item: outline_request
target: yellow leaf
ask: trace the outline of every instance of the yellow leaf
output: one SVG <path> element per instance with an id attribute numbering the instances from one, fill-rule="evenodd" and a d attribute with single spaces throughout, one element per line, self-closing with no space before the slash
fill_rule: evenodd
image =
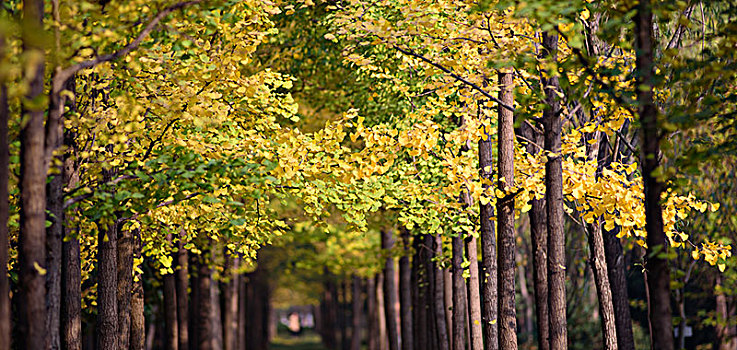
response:
<path id="1" fill-rule="evenodd" d="M 698 251 L 697 250 L 693 250 L 691 254 L 693 259 L 696 260 L 698 260 L 700 256 Z"/>
<path id="2" fill-rule="evenodd" d="M 42 267 L 36 262 L 34 262 L 33 265 L 37 272 L 42 276 L 46 275 L 47 271 L 47 270 Z"/>
<path id="3" fill-rule="evenodd" d="M 725 268 L 726 268 L 725 264 L 718 264 L 718 269 L 719 267 L 720 272 L 724 272 Z"/>

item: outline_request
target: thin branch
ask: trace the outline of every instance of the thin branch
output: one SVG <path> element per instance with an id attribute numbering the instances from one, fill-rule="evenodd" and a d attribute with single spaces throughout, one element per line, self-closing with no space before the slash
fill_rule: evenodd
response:
<path id="1" fill-rule="evenodd" d="M 156 15 L 145 27 L 132 42 L 129 43 L 118 51 L 100 56 L 96 56 L 95 58 L 81 62 L 61 70 L 53 79 L 52 93 L 58 93 L 62 90 L 64 82 L 81 70 L 91 68 L 101 63 L 115 60 L 125 56 L 138 47 L 143 41 L 155 28 L 161 20 L 169 14 L 179 9 L 203 2 L 205 0 L 192 0 L 178 3 L 165 8 Z"/>
<path id="2" fill-rule="evenodd" d="M 406 50 L 401 48 L 397 46 L 394 46 L 395 49 L 407 55 L 412 56 L 421 60 L 439 69 L 450 76 L 475 90 L 479 92 L 486 97 L 495 102 L 502 107 L 510 111 L 515 112 L 514 107 L 505 104 L 500 100 L 493 96 L 477 85 L 452 72 L 452 71 L 445 67 L 419 54 L 418 54 L 411 50 Z"/>

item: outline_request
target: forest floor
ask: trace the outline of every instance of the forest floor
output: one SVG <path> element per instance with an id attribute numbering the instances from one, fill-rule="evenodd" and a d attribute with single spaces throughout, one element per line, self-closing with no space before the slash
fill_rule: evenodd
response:
<path id="1" fill-rule="evenodd" d="M 322 344 L 319 336 L 313 332 L 308 332 L 298 336 L 294 336 L 279 333 L 272 341 L 270 346 L 270 350 L 326 350 Z"/>

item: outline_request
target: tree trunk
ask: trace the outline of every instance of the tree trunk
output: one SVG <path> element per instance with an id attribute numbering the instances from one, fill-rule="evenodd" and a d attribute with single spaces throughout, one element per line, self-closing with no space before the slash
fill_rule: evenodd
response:
<path id="1" fill-rule="evenodd" d="M 471 350 L 484 350 L 482 320 L 479 272 L 478 251 L 478 246 L 476 238 L 473 234 L 468 236 L 465 241 L 466 245 L 466 251 L 470 265 L 469 266 L 469 277 L 467 289 L 468 297 L 470 340 L 469 342 Z"/>
<path id="2" fill-rule="evenodd" d="M 209 262 L 205 255 L 210 253 L 203 251 L 197 260 L 197 285 L 193 287 L 197 288 L 197 297 L 195 326 L 197 334 L 197 349 L 202 350 L 215 350 L 213 346 L 214 340 L 214 335 L 213 324 L 211 317 L 213 312 L 212 293 L 211 282 L 212 284 L 212 270 L 209 265 Z"/>
<path id="3" fill-rule="evenodd" d="M 97 276 L 98 280 L 97 297 L 98 310 L 97 323 L 97 349 L 117 349 L 118 345 L 118 319 L 117 278 L 118 274 L 117 267 L 117 233 L 118 229 L 117 224 L 114 222 L 108 224 L 106 228 L 103 224 L 98 235 L 98 256 Z"/>
<path id="4" fill-rule="evenodd" d="M 246 329 L 248 326 L 248 306 L 247 279 L 244 275 L 239 280 L 240 285 L 239 288 L 239 298 L 238 321 L 238 349 L 241 350 L 246 349 L 247 344 L 246 337 Z M 314 316 L 316 331 L 320 321 L 318 316 L 316 313 Z"/>
<path id="5" fill-rule="evenodd" d="M 532 207 L 529 213 L 533 262 L 533 280 L 535 296 L 535 304 L 537 328 L 537 340 L 539 350 L 549 350 L 549 322 L 548 299 L 547 251 L 548 234 L 547 229 L 547 211 L 545 199 L 533 199 L 531 202 Z M 544 139 L 542 133 L 536 132 L 530 124 L 523 123 L 521 127 L 523 136 L 529 141 L 526 147 L 527 152 L 534 155 L 541 151 L 535 144 L 540 145 L 544 143 Z"/>
<path id="6" fill-rule="evenodd" d="M 465 349 L 466 337 L 466 329 L 465 329 L 467 313 L 466 307 L 467 303 L 466 288 L 466 284 L 463 275 L 463 271 L 462 264 L 464 260 L 464 244 L 462 234 L 456 234 L 452 239 L 452 293 L 453 297 L 452 320 L 453 325 L 452 330 L 452 336 L 453 350 L 461 350 Z"/>
<path id="7" fill-rule="evenodd" d="M 145 349 L 146 343 L 146 324 L 144 314 L 144 301 L 143 278 L 142 274 L 136 273 L 134 280 L 131 302 L 131 322 L 130 345 L 130 350 L 141 350 Z M 136 258 L 141 259 L 141 242 L 140 231 L 137 230 L 133 232 L 134 234 L 134 245 L 133 250 Z"/>
<path id="8" fill-rule="evenodd" d="M 641 0 L 637 6 L 635 17 L 636 86 L 636 90 L 639 118 L 641 126 L 642 142 L 641 162 L 645 196 L 645 206 L 647 241 L 647 253 L 646 268 L 648 276 L 647 280 L 649 291 L 649 319 L 651 326 L 651 338 L 653 346 L 662 349 L 672 349 L 674 345 L 670 299 L 670 278 L 668 262 L 665 253 L 669 250 L 664 231 L 661 203 L 663 184 L 654 172 L 660 168 L 659 161 L 660 152 L 659 143 L 660 139 L 656 108 L 653 98 L 653 25 L 651 4 L 649 0 Z"/>
<path id="9" fill-rule="evenodd" d="M 411 253 L 409 231 L 405 229 L 401 229 L 401 235 L 403 250 L 403 254 L 399 260 L 400 288 L 400 305 L 401 327 L 401 346 L 402 350 L 413 350 L 413 330 L 412 307 L 412 291 L 413 287 L 411 282 L 412 276 L 411 277 L 410 256 Z"/>
<path id="10" fill-rule="evenodd" d="M 125 230 L 121 230 L 117 247 L 117 295 L 118 317 L 118 346 L 122 349 L 128 349 L 130 343 L 131 305 L 131 292 L 133 288 L 133 255 L 134 235 L 139 235 L 138 231 L 135 233 Z"/>
<path id="11" fill-rule="evenodd" d="M 434 300 L 432 304 L 434 305 L 434 317 L 437 336 L 438 350 L 450 350 L 450 341 L 448 331 L 448 324 L 446 314 L 448 305 L 446 304 L 445 295 L 445 282 L 444 271 L 438 263 L 433 269 L 434 271 Z M 443 251 L 441 234 L 437 233 L 434 239 L 434 257 L 443 257 Z"/>
<path id="12" fill-rule="evenodd" d="M 453 350 L 453 344 L 452 333 L 454 328 L 453 325 L 453 280 L 450 266 L 443 269 L 443 282 L 444 302 L 445 320 L 446 324 L 447 334 L 449 345 L 448 345 L 450 350 Z"/>
<path id="13" fill-rule="evenodd" d="M 499 116 L 498 131 L 499 145 L 498 150 L 499 158 L 498 162 L 499 182 L 498 187 L 505 190 L 506 196 L 497 200 L 497 231 L 499 235 L 498 274 L 499 316 L 499 348 L 504 349 L 517 349 L 515 295 L 515 272 L 516 268 L 515 261 L 516 252 L 514 218 L 514 199 L 506 189 L 514 185 L 514 119 L 513 112 L 499 106 Z M 507 105 L 513 105 L 513 81 L 511 73 L 499 73 L 500 94 L 499 99 Z"/>
<path id="14" fill-rule="evenodd" d="M 64 198 L 64 166 L 62 157 L 57 156 L 51 161 L 54 173 L 46 186 L 47 196 L 46 200 L 47 220 L 52 223 L 46 230 L 46 264 L 47 268 L 46 275 L 46 325 L 48 341 L 46 349 L 53 350 L 59 349 L 61 345 L 60 339 L 61 297 L 62 242 L 64 219 L 64 210 L 63 206 Z M 61 147 L 62 138 L 58 138 L 58 143 L 52 146 L 56 148 Z M 62 130 L 62 124 L 58 124 L 58 128 Z"/>
<path id="15" fill-rule="evenodd" d="M 413 337 L 413 350 L 420 350 L 428 349 L 429 345 L 428 337 L 429 337 L 427 309 L 428 305 L 427 300 L 428 288 L 429 284 L 427 266 L 427 250 L 424 246 L 427 239 L 428 235 L 422 235 L 413 237 L 413 246 L 412 269 L 411 273 L 412 277 L 411 283 L 412 287 Z"/>
<path id="16" fill-rule="evenodd" d="M 490 202 L 485 204 L 480 202 L 480 232 L 482 256 L 482 274 L 483 280 L 482 289 L 482 318 L 484 341 L 487 350 L 498 349 L 497 294 L 497 263 L 496 248 L 497 242 L 494 227 L 491 220 L 493 216 L 493 208 Z M 485 129 L 483 137 L 478 143 L 479 151 L 479 171 L 482 178 L 490 180 L 492 177 L 492 168 L 493 164 L 490 131 Z"/>
<path id="17" fill-rule="evenodd" d="M 9 154 L 8 131 L 9 111 L 7 91 L 7 87 L 3 78 L 0 82 L 0 350 L 10 350 L 11 340 L 11 316 L 10 289 L 7 266 L 8 260 L 8 252 L 9 244 L 8 240 L 9 202 L 8 184 L 9 168 Z M 0 60 L 4 60 L 5 52 L 4 37 L 0 34 Z"/>
<path id="18" fill-rule="evenodd" d="M 565 239 L 563 223 L 564 218 L 562 188 L 562 160 L 560 156 L 562 124 L 560 114 L 560 106 L 557 95 L 559 88 L 557 72 L 551 72 L 550 77 L 542 79 L 546 94 L 546 107 L 543 113 L 544 137 L 544 146 L 546 151 L 550 152 L 546 165 L 546 174 L 545 178 L 546 188 L 548 247 L 548 280 L 549 284 L 548 295 L 548 311 L 550 324 L 549 333 L 550 350 L 567 349 L 567 335 L 565 277 Z M 543 32 L 543 57 L 548 56 L 551 62 L 555 62 L 557 57 L 558 35 Z"/>
<path id="19" fill-rule="evenodd" d="M 389 350 L 389 345 L 387 331 L 387 318 L 385 304 L 386 306 L 384 288 L 385 278 L 383 273 L 379 273 L 377 277 L 377 300 L 379 320 L 379 338 L 380 342 L 379 345 L 381 350 Z"/>
<path id="20" fill-rule="evenodd" d="M 618 350 L 634 350 L 634 339 L 627 287 L 627 279 L 625 265 L 625 259 L 622 246 L 618 237 L 616 237 L 617 231 L 603 233 L 605 246 L 604 244 L 608 273 L 612 295 L 612 300 L 615 316 Z"/>
<path id="21" fill-rule="evenodd" d="M 326 267 L 324 276 L 326 277 L 325 288 L 323 295 L 324 312 L 323 323 L 323 342 L 326 348 L 333 350 L 337 349 L 338 343 L 336 337 L 337 316 L 336 309 L 337 300 L 336 299 L 337 292 L 335 290 L 336 288 L 332 279 L 332 275 L 327 272 L 327 268 Z"/>
<path id="22" fill-rule="evenodd" d="M 199 262 L 198 264 L 199 255 L 189 252 L 188 257 L 188 265 L 190 273 L 190 304 L 188 317 L 189 331 L 190 329 L 189 337 L 189 350 L 197 350 L 199 345 L 198 334 L 198 325 L 200 321 L 198 316 L 199 300 Z"/>
<path id="23" fill-rule="evenodd" d="M 351 345 L 350 350 L 361 350 L 361 314 L 363 306 L 363 300 L 361 294 L 361 279 L 357 276 L 353 276 L 352 279 L 352 320 Z"/>
<path id="24" fill-rule="evenodd" d="M 45 187 L 47 173 L 44 164 L 44 112 L 39 103 L 24 104 L 23 117 L 25 122 L 20 131 L 21 150 L 20 179 L 20 223 L 18 255 L 19 271 L 19 290 L 17 302 L 19 342 L 19 349 L 44 349 L 47 343 L 48 330 L 46 326 L 46 291 L 44 271 L 46 267 L 46 250 L 45 211 L 46 198 Z M 43 31 L 44 0 L 25 0 L 23 4 L 23 39 L 24 51 L 33 53 L 38 60 L 33 68 L 25 71 L 32 75 L 23 77 L 30 83 L 25 97 L 25 101 L 38 101 L 44 92 L 44 49 L 41 41 L 36 34 Z M 30 109 L 26 106 L 35 106 Z"/>
<path id="25" fill-rule="evenodd" d="M 340 335 L 341 339 L 340 344 L 342 350 L 349 350 L 350 346 L 347 333 L 348 327 L 348 320 L 346 307 L 348 299 L 347 296 L 347 287 L 344 279 L 340 284 L 340 298 L 336 299 L 338 302 L 337 304 L 338 308 Z"/>
<path id="26" fill-rule="evenodd" d="M 368 350 L 380 350 L 380 345 L 379 341 L 380 335 L 380 327 L 379 325 L 380 321 L 378 311 L 376 281 L 377 277 L 370 277 L 366 280 L 367 300 L 367 306 L 369 318 L 368 323 Z"/>
<path id="27" fill-rule="evenodd" d="M 238 290 L 240 277 L 238 273 L 239 263 L 239 258 L 226 251 L 225 253 L 227 265 L 225 270 L 229 277 L 224 287 L 224 320 L 223 324 L 224 336 L 224 350 L 237 350 L 238 312 Z"/>
<path id="28" fill-rule="evenodd" d="M 716 311 L 717 315 L 716 332 L 717 337 L 715 347 L 719 350 L 733 350 L 737 349 L 737 334 L 735 334 L 735 326 L 729 321 L 734 319 L 734 315 L 730 314 L 726 295 L 721 291 L 716 294 Z M 722 279 L 721 275 L 717 273 L 716 282 L 717 287 L 721 287 Z"/>
<path id="29" fill-rule="evenodd" d="M 186 250 L 184 249 L 183 232 L 181 232 L 177 244 L 178 249 L 173 260 L 176 262 L 175 277 L 177 303 L 178 331 L 178 346 L 179 350 L 189 350 L 189 314 L 188 291 L 189 284 L 188 275 L 188 259 Z"/>
<path id="30" fill-rule="evenodd" d="M 218 282 L 211 279 L 210 287 L 211 289 L 210 297 L 211 307 L 211 313 L 209 318 L 212 325 L 212 348 L 216 350 L 223 350 L 223 330 L 221 308 L 220 290 Z M 213 260 L 217 261 L 214 257 Z"/>
<path id="31" fill-rule="evenodd" d="M 386 319 L 387 336 L 389 343 L 389 350 L 399 350 L 399 331 L 397 321 L 397 312 L 396 308 L 398 292 L 394 277 L 395 273 L 395 264 L 392 252 L 395 241 L 392 230 L 385 230 L 381 231 L 381 244 L 383 251 L 387 254 L 385 262 L 384 273 L 384 304 Z"/>
<path id="32" fill-rule="evenodd" d="M 176 282 L 174 273 L 168 273 L 162 276 L 163 280 L 164 311 L 165 331 L 165 344 L 167 350 L 178 350 L 179 346 L 178 333 L 178 312 Z M 171 233 L 167 237 L 170 243 L 172 242 Z M 126 347 L 121 346 L 121 349 L 126 349 Z"/>
<path id="33" fill-rule="evenodd" d="M 604 343 L 604 349 L 610 350 L 614 350 L 618 348 L 617 343 L 616 324 L 610 283 L 608 278 L 601 224 L 597 223 L 593 225 L 588 225 L 589 241 L 591 256 L 591 266 L 594 276 L 596 287 L 599 306 Z"/>

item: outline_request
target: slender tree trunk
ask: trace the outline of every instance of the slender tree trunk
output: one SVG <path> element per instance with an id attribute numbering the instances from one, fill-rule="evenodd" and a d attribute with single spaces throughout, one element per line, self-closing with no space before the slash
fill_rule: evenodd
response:
<path id="1" fill-rule="evenodd" d="M 211 317 L 213 312 L 212 293 L 212 270 L 207 259 L 204 254 L 210 254 L 204 252 L 197 258 L 197 269 L 198 275 L 196 288 L 197 288 L 196 322 L 197 342 L 199 350 L 215 350 L 213 346 L 214 335 L 213 324 Z"/>
<path id="2" fill-rule="evenodd" d="M 121 230 L 119 236 L 117 248 L 117 283 L 118 327 L 118 346 L 122 349 L 128 349 L 130 343 L 131 305 L 131 292 L 133 288 L 133 256 L 134 236 L 139 232 L 133 233 L 126 230 Z"/>
<path id="3" fill-rule="evenodd" d="M 386 305 L 385 299 L 384 286 L 385 280 L 384 273 L 379 273 L 377 280 L 377 300 L 379 319 L 379 328 L 380 350 L 389 350 L 389 344 L 387 332 L 387 317 L 385 305 Z"/>
<path id="4" fill-rule="evenodd" d="M 529 213 L 531 238 L 533 258 L 533 280 L 535 295 L 535 304 L 537 328 L 537 340 L 539 350 L 549 350 L 549 322 L 548 299 L 547 250 L 548 235 L 547 230 L 547 211 L 545 199 L 533 199 L 531 202 L 532 207 Z M 522 133 L 525 138 L 530 141 L 526 146 L 527 152 L 534 155 L 541 151 L 535 144 L 540 145 L 544 143 L 544 139 L 542 133 L 536 132 L 530 124 L 523 123 L 521 127 Z"/>
<path id="5" fill-rule="evenodd" d="M 426 265 L 427 249 L 423 246 L 426 244 L 428 235 L 422 235 L 413 237 L 413 244 L 414 253 L 412 259 L 412 279 L 411 283 L 413 292 L 412 296 L 413 304 L 412 308 L 413 314 L 413 328 L 414 350 L 421 350 L 428 349 L 429 345 L 428 338 L 429 337 L 427 309 L 428 305 L 427 300 L 428 289 L 429 283 Z"/>
<path id="6" fill-rule="evenodd" d="M 24 104 L 23 118 L 26 122 L 20 130 L 21 151 L 20 182 L 20 223 L 18 260 L 19 266 L 19 290 L 17 302 L 19 342 L 18 347 L 22 349 L 44 349 L 48 341 L 48 330 L 46 326 L 46 291 L 44 271 L 46 267 L 46 250 L 45 211 L 46 196 L 45 187 L 47 174 L 44 164 L 44 112 L 38 103 Z M 24 77 L 29 85 L 25 101 L 36 101 L 41 98 L 44 90 L 44 48 L 37 33 L 43 32 L 44 0 L 25 0 L 23 4 L 23 38 L 24 52 L 33 53 L 37 59 L 32 69 L 27 70 L 30 75 Z"/>
<path id="7" fill-rule="evenodd" d="M 350 346 L 348 339 L 347 333 L 348 327 L 348 320 L 346 307 L 348 299 L 347 296 L 347 287 L 344 279 L 340 284 L 340 298 L 337 298 L 338 302 L 337 304 L 339 319 L 340 335 L 341 339 L 340 344 L 342 350 L 349 350 Z"/>
<path id="8" fill-rule="evenodd" d="M 467 289 L 468 297 L 470 340 L 469 342 L 471 350 L 484 350 L 482 323 L 482 317 L 480 289 L 478 253 L 478 246 L 476 238 L 473 234 L 468 236 L 465 241 L 466 245 L 466 251 L 470 265 L 469 266 L 469 276 Z"/>
<path id="9" fill-rule="evenodd" d="M 223 350 L 223 330 L 221 308 L 220 290 L 218 282 L 211 279 L 210 287 L 211 289 L 210 297 L 211 307 L 211 313 L 209 318 L 212 325 L 212 346 L 214 350 Z"/>
<path id="10" fill-rule="evenodd" d="M 490 350 L 498 349 L 497 294 L 497 257 L 496 250 L 497 241 L 493 225 L 491 220 L 493 216 L 493 208 L 491 204 L 487 202 L 486 204 L 480 202 L 480 232 L 482 256 L 482 320 L 485 349 Z M 479 150 L 479 171 L 482 178 L 490 180 L 493 175 L 491 170 L 493 165 L 490 132 L 489 130 L 484 130 L 484 134 L 478 144 Z"/>
<path id="11" fill-rule="evenodd" d="M 400 305 L 401 327 L 401 346 L 402 350 L 413 350 L 413 330 L 412 307 L 412 291 L 413 287 L 411 283 L 410 253 L 411 255 L 409 231 L 405 229 L 401 229 L 401 235 L 403 250 L 403 255 L 399 258 L 400 290 Z"/>
<path id="12" fill-rule="evenodd" d="M 238 349 L 242 350 L 246 349 L 246 329 L 248 326 L 247 320 L 248 318 L 248 310 L 247 306 L 248 304 L 247 283 L 247 279 L 243 275 L 239 280 L 240 285 L 239 288 L 239 299 L 238 322 Z M 316 314 L 314 315 L 315 323 L 315 328 L 320 328 L 318 327 L 320 320 L 319 316 Z M 181 338 L 181 332 L 180 335 Z"/>
<path id="13" fill-rule="evenodd" d="M 453 342 L 452 335 L 454 327 L 453 324 L 453 302 L 454 304 L 453 295 L 453 279 L 451 269 L 452 268 L 448 267 L 443 270 L 443 283 L 445 319 L 448 339 L 449 343 L 449 349 L 452 350 L 454 345 Z"/>
<path id="14" fill-rule="evenodd" d="M 448 305 L 445 299 L 445 283 L 444 270 L 438 265 L 433 268 L 434 272 L 434 299 L 433 303 L 434 307 L 434 315 L 437 338 L 438 350 L 450 350 L 450 343 L 446 313 Z M 443 257 L 442 239 L 439 233 L 434 237 L 434 257 Z"/>
<path id="15" fill-rule="evenodd" d="M 499 309 L 499 348 L 504 349 L 517 349 L 515 295 L 515 272 L 516 268 L 515 261 L 516 250 L 514 220 L 514 198 L 500 198 L 497 202 L 497 231 L 499 235 L 499 249 L 498 260 L 499 276 L 498 281 Z M 503 189 L 512 186 L 514 182 L 514 117 L 512 112 L 499 106 L 498 136 L 499 140 L 498 155 L 499 153 L 498 168 L 500 179 L 498 187 Z M 513 81 L 511 73 L 506 72 L 499 75 L 500 95 L 499 99 L 508 105 L 513 105 Z"/>
<path id="16" fill-rule="evenodd" d="M 604 241 L 605 254 L 607 262 L 608 275 L 611 287 L 612 299 L 615 317 L 618 348 L 620 350 L 634 350 L 634 339 L 627 287 L 627 281 L 623 248 L 617 236 L 617 231 L 603 233 Z"/>
<path id="17" fill-rule="evenodd" d="M 424 255 L 423 259 L 424 271 L 426 278 L 426 283 L 424 299 L 426 319 L 427 337 L 427 345 L 426 349 L 431 350 L 440 350 L 439 348 L 436 322 L 438 322 L 438 317 L 442 320 L 442 316 L 435 316 L 435 278 L 436 272 L 432 259 L 434 252 L 434 236 L 426 233 L 423 245 L 423 249 Z M 441 304 L 441 310 L 443 307 Z"/>
<path id="18" fill-rule="evenodd" d="M 144 301 L 143 278 L 142 274 L 136 273 L 134 280 L 131 302 L 131 322 L 130 345 L 130 350 L 141 350 L 145 349 L 146 343 L 146 324 L 144 314 Z M 134 234 L 134 245 L 133 250 L 136 258 L 141 259 L 141 242 L 140 231 L 137 230 L 133 232 Z"/>
<path id="19" fill-rule="evenodd" d="M 566 297 L 565 286 L 565 239 L 563 223 L 562 168 L 562 160 L 560 156 L 561 146 L 562 123 L 560 115 L 560 106 L 557 95 L 559 89 L 557 72 L 549 72 L 550 77 L 542 79 L 546 94 L 546 102 L 547 106 L 543 113 L 543 120 L 545 139 L 544 146 L 546 151 L 550 153 L 546 165 L 546 192 L 547 214 L 548 248 L 548 280 L 549 284 L 548 299 L 550 328 L 549 333 L 550 349 L 554 350 L 567 349 Z M 558 35 L 544 32 L 543 37 L 544 56 L 549 56 L 550 61 L 555 62 L 557 57 Z"/>
<path id="20" fill-rule="evenodd" d="M 179 346 L 178 325 L 178 312 L 176 282 L 176 278 L 174 273 L 168 273 L 162 276 L 163 280 L 164 310 L 165 332 L 165 344 L 167 350 L 178 350 Z M 170 243 L 173 243 L 171 234 L 166 236 Z M 121 346 L 121 349 L 125 349 L 126 347 Z"/>
<path id="21" fill-rule="evenodd" d="M 368 350 L 380 350 L 380 345 L 379 341 L 380 335 L 380 327 L 379 325 L 380 321 L 378 312 L 376 278 L 378 277 L 369 277 L 366 281 L 367 299 L 367 306 L 369 318 L 368 323 Z"/>
<path id="22" fill-rule="evenodd" d="M 382 248 L 387 255 L 385 262 L 384 273 L 384 305 L 386 317 L 386 325 L 389 344 L 389 350 L 399 350 L 399 331 L 397 321 L 397 311 L 395 307 L 397 303 L 397 288 L 394 277 L 395 273 L 395 264 L 392 252 L 395 241 L 392 230 L 382 230 L 381 242 Z"/>
<path id="23" fill-rule="evenodd" d="M 118 318 L 117 279 L 118 274 L 117 267 L 117 235 L 118 227 L 117 223 L 113 222 L 99 230 L 98 241 L 98 258 L 97 275 L 98 279 L 97 298 L 98 311 L 97 322 L 97 349 L 117 349 L 118 345 Z"/>
<path id="24" fill-rule="evenodd" d="M 229 279 L 224 287 L 224 322 L 223 326 L 224 330 L 224 350 L 237 350 L 238 310 L 238 287 L 240 278 L 238 272 L 239 264 L 240 260 L 237 256 L 233 256 L 226 251 L 225 254 L 227 263 L 226 273 L 229 273 Z"/>
<path id="25" fill-rule="evenodd" d="M 47 220 L 52 223 L 46 230 L 46 264 L 47 268 L 46 275 L 46 325 L 48 341 L 46 349 L 53 350 L 59 349 L 61 345 L 60 337 L 61 299 L 62 240 L 64 217 L 63 199 L 64 177 L 64 166 L 62 157 L 57 155 L 52 161 L 52 165 L 54 173 L 46 186 L 47 196 L 46 200 Z M 56 145 L 50 145 L 56 149 L 62 146 L 62 139 L 58 137 Z M 58 124 L 58 129 L 62 129 L 63 124 Z M 61 135 L 64 131 L 58 131 Z"/>
<path id="26" fill-rule="evenodd" d="M 177 304 L 178 346 L 179 350 L 189 350 L 189 314 L 188 291 L 189 284 L 188 275 L 188 259 L 183 240 L 184 232 L 181 232 L 177 244 L 178 249 L 173 260 L 176 262 L 175 277 Z"/>
<path id="27" fill-rule="evenodd" d="M 197 254 L 190 252 L 188 255 L 188 263 L 190 274 L 190 294 L 189 321 L 190 338 L 189 341 L 189 350 L 197 350 L 199 344 L 198 333 L 199 321 L 198 310 L 200 302 L 199 299 L 199 265 L 198 261 L 199 257 Z"/>
<path id="28" fill-rule="evenodd" d="M 336 337 L 337 315 L 335 306 L 337 303 L 336 297 L 337 293 L 335 290 L 336 288 L 332 279 L 332 275 L 328 273 L 326 267 L 325 272 L 326 279 L 325 284 L 325 290 L 323 294 L 324 314 L 323 321 L 323 342 L 326 348 L 333 350 L 337 349 L 338 343 Z"/>
<path id="29" fill-rule="evenodd" d="M 637 6 L 635 18 L 636 86 L 639 119 L 641 124 L 642 144 L 641 161 L 645 195 L 645 204 L 647 243 L 647 254 L 646 267 L 648 275 L 647 280 L 650 298 L 649 319 L 651 326 L 651 337 L 653 348 L 670 349 L 674 347 L 670 298 L 670 276 L 667 258 L 664 256 L 669 248 L 664 234 L 661 201 L 663 182 L 653 173 L 660 168 L 659 159 L 660 152 L 659 143 L 660 138 L 657 117 L 658 113 L 653 98 L 653 25 L 651 4 L 649 0 L 641 0 Z"/>
<path id="30" fill-rule="evenodd" d="M 604 349 L 613 350 L 618 348 L 617 343 L 616 324 L 610 283 L 608 278 L 601 224 L 598 223 L 593 225 L 589 225 L 589 242 L 591 254 L 591 265 L 594 277 L 599 305 L 599 311 L 601 315 L 601 321 L 604 343 Z"/>
<path id="31" fill-rule="evenodd" d="M 466 329 L 465 329 L 467 313 L 466 307 L 467 303 L 466 288 L 466 284 L 463 275 L 463 270 L 462 265 L 464 258 L 464 245 L 463 238 L 459 233 L 452 238 L 452 279 L 453 299 L 452 320 L 453 324 L 452 331 L 452 336 L 453 350 L 461 350 L 465 349 L 466 339 Z"/>
<path id="32" fill-rule="evenodd" d="M 733 350 L 737 349 L 737 334 L 735 334 L 735 326 L 729 321 L 734 319 L 734 314 L 730 313 L 727 298 L 723 291 L 721 291 L 716 294 L 716 311 L 717 315 L 715 348 L 719 350 Z M 717 287 L 721 287 L 722 281 L 722 276 L 718 274 L 716 278 L 716 283 Z M 681 330 L 679 334 L 683 334 L 683 330 Z"/>
<path id="33" fill-rule="evenodd" d="M 362 286 L 360 277 L 354 275 L 352 278 L 352 320 L 351 345 L 350 350 L 361 350 L 361 314 L 363 306 L 363 301 L 361 293 Z"/>
<path id="34" fill-rule="evenodd" d="M 8 250 L 9 246 L 8 237 L 9 205 L 8 180 L 9 172 L 9 154 L 8 131 L 9 111 L 7 91 L 7 87 L 3 78 L 0 82 L 0 350 L 10 350 L 11 342 L 11 315 L 10 290 L 7 266 L 8 260 Z M 4 60 L 5 52 L 4 37 L 0 34 L 0 60 Z"/>

